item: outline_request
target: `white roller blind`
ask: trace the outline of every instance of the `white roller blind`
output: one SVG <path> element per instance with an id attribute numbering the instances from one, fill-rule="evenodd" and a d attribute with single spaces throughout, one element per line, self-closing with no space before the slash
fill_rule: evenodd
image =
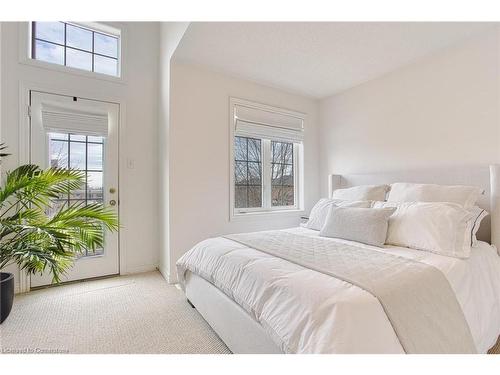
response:
<path id="1" fill-rule="evenodd" d="M 103 136 L 107 136 L 108 132 L 108 118 L 107 114 L 95 113 L 79 110 L 51 105 L 43 104 L 41 112 L 42 118 L 42 123 L 45 130 L 56 132 L 65 132 L 90 135 Z"/>
<path id="2" fill-rule="evenodd" d="M 282 113 L 239 105 L 234 105 L 235 127 L 235 134 L 239 136 L 249 137 L 266 138 L 277 140 L 299 143 L 303 141 L 303 119 L 298 117 Z"/>

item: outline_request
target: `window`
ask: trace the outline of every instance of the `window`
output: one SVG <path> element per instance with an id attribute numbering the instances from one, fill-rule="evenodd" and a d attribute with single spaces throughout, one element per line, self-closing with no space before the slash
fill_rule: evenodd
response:
<path id="1" fill-rule="evenodd" d="M 232 134 L 234 138 L 231 163 L 233 171 L 231 197 L 233 215 L 300 209 L 300 198 L 299 189 L 300 185 L 299 160 L 302 149 L 302 125 L 303 119 L 301 114 L 267 106 L 259 105 L 237 99 L 232 99 Z"/>
<path id="2" fill-rule="evenodd" d="M 271 141 L 271 168 L 272 174 L 271 185 L 272 189 L 271 194 L 272 199 L 271 202 L 272 206 L 294 206 L 295 195 L 294 192 L 294 180 L 293 143 L 285 142 Z"/>
<path id="3" fill-rule="evenodd" d="M 31 22 L 31 58 L 48 63 L 65 66 L 72 68 L 118 77 L 120 74 L 120 60 L 119 56 L 120 44 L 120 39 L 119 35 L 112 35 L 92 28 L 65 22 Z"/>
<path id="4" fill-rule="evenodd" d="M 241 137 L 235 137 L 235 208 L 247 208 L 262 207 L 262 159 L 261 155 L 262 143 L 260 139 Z"/>
<path id="5" fill-rule="evenodd" d="M 83 204 L 96 203 L 103 204 L 103 171 L 104 137 L 68 133 L 52 132 L 48 133 L 49 142 L 48 153 L 50 167 L 55 168 L 72 169 L 81 170 L 85 176 L 85 183 L 80 188 L 59 196 L 58 198 L 53 200 L 50 208 L 47 213 L 53 215 L 62 208 L 72 204 L 78 203 Z M 95 249 L 95 252 L 86 250 L 83 256 L 103 255 L 104 249 Z"/>

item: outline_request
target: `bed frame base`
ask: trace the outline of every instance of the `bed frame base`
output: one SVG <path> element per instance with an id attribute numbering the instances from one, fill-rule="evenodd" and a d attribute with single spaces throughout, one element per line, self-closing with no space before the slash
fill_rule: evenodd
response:
<path id="1" fill-rule="evenodd" d="M 200 277 L 190 272 L 186 272 L 186 278 L 185 291 L 188 302 L 191 306 L 195 307 L 202 316 L 233 353 L 242 354 L 277 354 L 282 352 L 269 336 L 258 322 L 251 318 L 249 314 L 217 288 L 213 285 Z"/>

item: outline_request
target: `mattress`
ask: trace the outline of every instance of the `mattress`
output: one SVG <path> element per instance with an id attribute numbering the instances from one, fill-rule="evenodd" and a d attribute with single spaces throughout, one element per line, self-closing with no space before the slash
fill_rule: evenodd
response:
<path id="1" fill-rule="evenodd" d="M 184 280 L 182 273 L 188 270 L 211 282 L 239 305 L 256 321 L 262 326 L 273 340 L 284 352 L 303 353 L 404 353 L 400 343 L 378 300 L 371 294 L 349 283 L 250 248 L 225 238 L 212 238 L 199 243 L 179 261 L 180 281 Z M 500 331 L 500 261 L 495 248 L 483 242 L 473 249 L 470 259 L 464 260 L 412 249 L 390 246 L 375 248 L 353 242 L 336 239 L 329 239 L 372 249 L 376 251 L 389 252 L 434 266 L 442 272 L 450 283 L 462 308 L 473 337 L 478 352 L 484 353 L 495 343 Z M 294 228 L 285 231 L 308 236 L 317 236 L 319 232 L 303 228 Z"/>

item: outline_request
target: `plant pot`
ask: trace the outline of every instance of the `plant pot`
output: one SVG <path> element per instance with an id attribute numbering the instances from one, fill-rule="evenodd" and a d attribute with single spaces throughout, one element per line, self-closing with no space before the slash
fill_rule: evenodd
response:
<path id="1" fill-rule="evenodd" d="M 3 323 L 10 313 L 12 308 L 14 296 L 14 275 L 10 273 L 6 273 L 0 272 L 0 324 Z"/>

